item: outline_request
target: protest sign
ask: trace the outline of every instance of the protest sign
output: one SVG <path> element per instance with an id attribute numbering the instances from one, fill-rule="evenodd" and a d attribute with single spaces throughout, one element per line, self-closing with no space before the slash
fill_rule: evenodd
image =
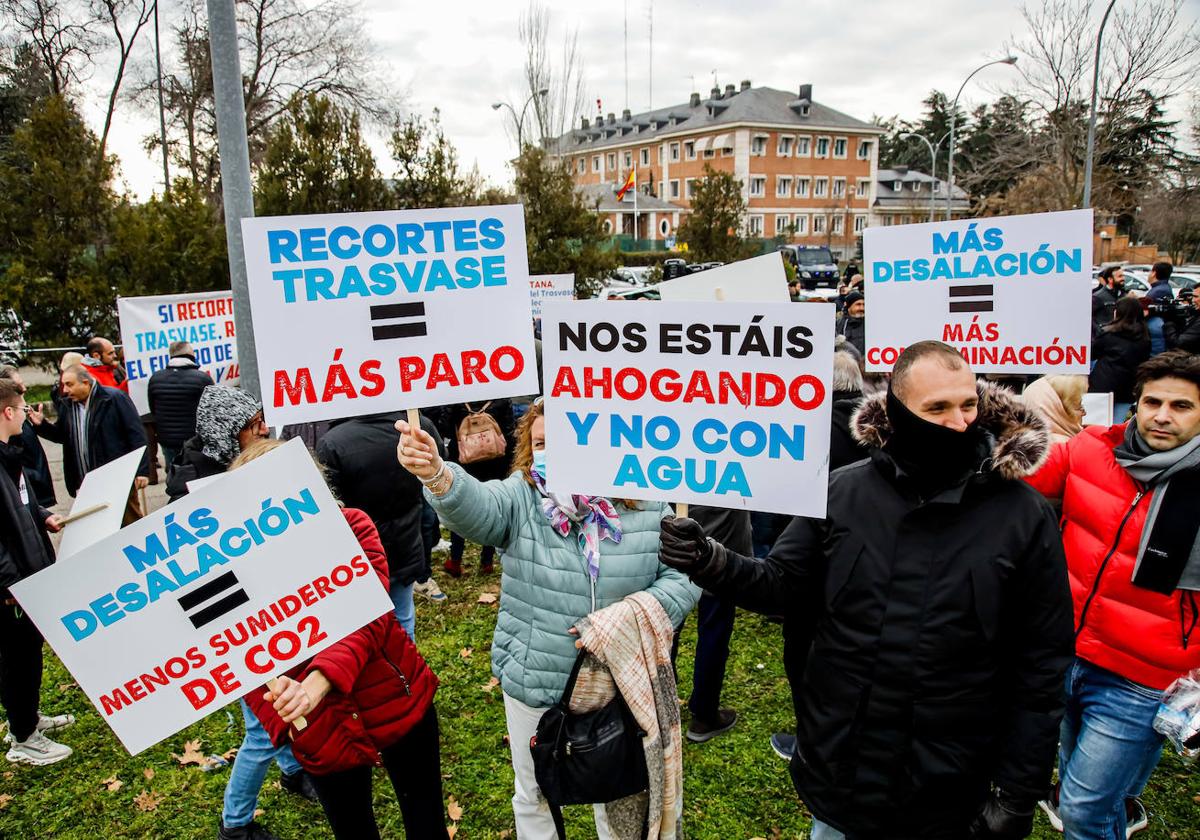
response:
<path id="1" fill-rule="evenodd" d="M 140 414 L 148 414 L 147 385 L 153 373 L 166 367 L 169 361 L 168 348 L 173 341 L 185 341 L 191 344 L 199 367 L 210 374 L 217 385 L 237 385 L 240 377 L 232 296 L 228 290 L 173 295 L 119 298 L 117 302 L 124 362 L 129 384 L 129 394 Z"/>
<path id="2" fill-rule="evenodd" d="M 68 518 L 80 517 L 64 526 L 57 553 L 58 560 L 62 561 L 80 552 L 120 529 L 128 498 L 146 447 L 142 446 L 100 467 L 88 471 L 77 492 Z M 85 516 L 80 514 L 92 507 L 96 511 Z"/>
<path id="3" fill-rule="evenodd" d="M 253 323 L 266 419 L 271 426 L 534 393 L 538 390 L 523 212 L 519 205 L 281 217 L 246 218 L 242 222 Z"/>
<path id="4" fill-rule="evenodd" d="M 687 275 L 660 283 L 656 286 L 663 301 L 711 301 L 720 299 L 745 301 L 789 303 L 790 299 L 787 287 L 787 278 L 779 252 L 772 253 Z"/>
<path id="5" fill-rule="evenodd" d="M 534 319 L 540 318 L 542 314 L 542 303 L 546 300 L 554 299 L 573 300 L 575 296 L 575 276 L 571 274 L 556 274 L 554 275 L 536 275 L 530 277 L 530 286 L 532 313 Z"/>
<path id="6" fill-rule="evenodd" d="M 695 302 L 618 307 L 596 302 L 547 302 L 543 318 L 543 346 L 547 392 L 545 413 L 549 489 L 558 492 L 595 494 L 609 497 L 693 503 L 811 516 L 824 516 L 829 456 L 832 388 L 833 306 L 826 304 L 780 307 L 738 302 Z"/>
<path id="7" fill-rule="evenodd" d="M 1088 393 L 1083 396 L 1084 417 L 1082 422 L 1084 426 L 1093 425 L 1111 426 L 1114 420 L 1113 416 L 1114 410 L 1114 395 L 1110 392 L 1103 393 Z"/>
<path id="8" fill-rule="evenodd" d="M 54 565 L 10 587 L 13 594 L 129 752 L 138 753 L 301 662 L 394 607 L 301 441 L 295 440 L 239 468 L 236 480 L 206 486 L 90 547 L 87 562 Z"/>
<path id="9" fill-rule="evenodd" d="M 921 340 L 939 339 L 958 349 L 976 373 L 1089 373 L 1091 310 L 1092 210 L 1051 213 L 887 227 L 868 227 L 864 233 L 866 320 L 866 366 L 869 371 L 889 371 L 906 346 Z"/>

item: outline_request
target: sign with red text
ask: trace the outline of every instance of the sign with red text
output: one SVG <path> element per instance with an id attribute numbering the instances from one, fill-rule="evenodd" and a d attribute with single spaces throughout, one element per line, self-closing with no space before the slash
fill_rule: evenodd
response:
<path id="1" fill-rule="evenodd" d="M 594 302 L 546 303 L 543 318 L 547 479 L 552 492 L 689 503 L 818 517 L 825 515 L 830 442 L 833 344 L 833 305 L 786 306 L 730 301 L 667 303 L 615 306 Z"/>
<path id="2" fill-rule="evenodd" d="M 228 290 L 172 295 L 118 298 L 117 303 L 125 368 L 128 375 L 129 394 L 140 414 L 148 414 L 147 385 L 152 374 L 167 367 L 169 360 L 168 348 L 173 342 L 182 341 L 191 344 L 198 366 L 210 374 L 217 385 L 237 385 L 240 378 L 232 295 Z"/>
<path id="3" fill-rule="evenodd" d="M 542 304 L 547 300 L 573 300 L 575 296 L 575 276 L 571 274 L 555 274 L 553 275 L 536 275 L 530 277 L 530 288 L 532 312 L 532 318 L 537 319 L 542 317 Z"/>
<path id="4" fill-rule="evenodd" d="M 1091 209 L 898 226 L 870 227 L 864 231 L 866 322 L 866 368 L 870 371 L 890 371 L 903 348 L 918 341 L 935 339 L 956 347 L 976 373 L 1037 373 L 1088 374 L 1090 365 L 1091 313 L 1090 307 L 1093 221 Z"/>
<path id="5" fill-rule="evenodd" d="M 256 218 L 242 220 L 251 305 L 265 416 L 271 426 L 529 394 L 538 391 L 523 210 L 519 205 Z"/>
<path id="6" fill-rule="evenodd" d="M 393 608 L 386 588 L 370 564 L 301 441 L 294 440 L 238 469 L 237 480 L 208 485 L 91 546 L 86 562 L 56 564 L 12 586 L 11 591 L 131 755 L 140 752 L 298 664 Z"/>

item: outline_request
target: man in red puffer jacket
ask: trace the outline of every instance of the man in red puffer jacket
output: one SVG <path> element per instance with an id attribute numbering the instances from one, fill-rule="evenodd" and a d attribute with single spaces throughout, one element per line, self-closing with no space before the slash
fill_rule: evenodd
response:
<path id="1" fill-rule="evenodd" d="M 1145 812 L 1135 800 L 1159 760 L 1163 738 L 1152 727 L 1163 690 L 1177 677 L 1200 665 L 1200 545 L 1194 501 L 1200 496 L 1200 356 L 1171 350 L 1140 365 L 1135 386 L 1135 418 L 1126 425 L 1090 428 L 1053 450 L 1045 466 L 1027 480 L 1047 496 L 1061 499 L 1063 540 L 1074 604 L 1076 660 L 1067 676 L 1065 714 L 1060 735 L 1058 804 L 1043 802 L 1043 807 L 1069 838 L 1121 839 L 1145 826 Z"/>

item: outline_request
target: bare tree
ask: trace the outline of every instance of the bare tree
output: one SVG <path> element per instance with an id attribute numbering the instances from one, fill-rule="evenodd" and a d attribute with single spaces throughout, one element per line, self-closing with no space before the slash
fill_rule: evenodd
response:
<path id="1" fill-rule="evenodd" d="M 557 64 L 552 57 L 551 34 L 552 21 L 550 12 L 540 0 L 532 0 L 518 23 L 518 35 L 525 51 L 524 88 L 519 103 L 513 103 L 516 114 L 512 115 L 514 136 L 519 134 L 517 120 L 524 111 L 523 104 L 529 100 L 538 142 L 565 134 L 585 108 L 582 53 L 579 46 L 578 30 L 564 33 L 561 52 Z M 545 97 L 539 95 L 542 90 L 549 91 Z"/>
<path id="2" fill-rule="evenodd" d="M 111 128 L 118 99 L 132 52 L 139 35 L 153 15 L 155 0 L 94 0 L 94 13 L 96 18 L 108 27 L 110 40 L 117 50 L 116 63 L 107 103 L 104 123 L 99 142 L 99 156 L 104 157 L 108 136 Z"/>
<path id="3" fill-rule="evenodd" d="M 94 53 L 101 47 L 101 40 L 95 29 L 95 17 L 86 8 L 71 0 L 0 0 L 0 21 L 4 22 L 5 46 L 16 47 L 22 42 L 30 43 L 48 72 L 52 94 L 64 95 L 75 84 L 85 79 L 93 63 Z"/>

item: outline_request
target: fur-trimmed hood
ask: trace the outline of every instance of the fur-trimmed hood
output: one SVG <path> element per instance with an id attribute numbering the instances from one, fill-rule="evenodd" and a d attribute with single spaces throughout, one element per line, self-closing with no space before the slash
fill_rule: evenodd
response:
<path id="1" fill-rule="evenodd" d="M 982 380 L 977 382 L 979 405 L 977 424 L 991 434 L 994 442 L 991 457 L 991 469 L 1005 479 L 1019 479 L 1038 471 L 1048 456 L 1051 444 L 1050 434 L 1044 420 L 1023 402 L 1019 396 L 996 384 Z M 869 447 L 882 447 L 891 436 L 892 430 L 886 409 L 886 391 L 864 400 L 851 418 L 851 431 L 857 441 Z"/>

